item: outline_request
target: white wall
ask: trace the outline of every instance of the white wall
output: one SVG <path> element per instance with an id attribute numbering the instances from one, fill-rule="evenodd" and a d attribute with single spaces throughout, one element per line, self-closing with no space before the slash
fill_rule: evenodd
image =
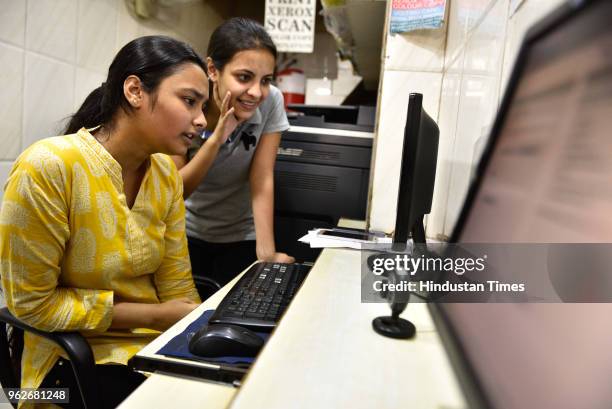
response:
<path id="1" fill-rule="evenodd" d="M 0 186 L 3 186 L 13 162 L 22 150 L 36 140 L 59 133 L 63 124 L 62 120 L 74 112 L 88 93 L 104 81 L 108 67 L 115 53 L 127 42 L 141 35 L 164 34 L 189 42 L 203 56 L 212 30 L 223 20 L 212 7 L 203 1 L 193 2 L 161 10 L 157 18 L 144 21 L 131 16 L 123 0 L 0 0 L 0 119 Z"/>
<path id="2" fill-rule="evenodd" d="M 437 119 L 440 130 L 440 140 L 435 190 L 431 214 L 427 219 L 427 235 L 435 239 L 450 236 L 466 194 L 473 168 L 479 157 L 479 150 L 487 137 L 523 35 L 531 24 L 560 4 L 563 0 L 525 0 L 516 13 L 509 17 L 510 0 L 447 0 L 447 24 L 444 30 L 425 33 L 387 36 L 383 74 L 381 76 L 382 90 L 373 174 L 372 198 L 369 215 L 370 227 L 389 232 L 394 228 L 401 150 L 408 92 L 420 92 L 424 93 L 424 107 L 432 117 Z"/>

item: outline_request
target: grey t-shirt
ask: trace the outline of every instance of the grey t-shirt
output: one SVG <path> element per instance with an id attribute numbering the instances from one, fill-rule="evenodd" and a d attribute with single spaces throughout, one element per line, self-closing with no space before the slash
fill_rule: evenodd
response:
<path id="1" fill-rule="evenodd" d="M 269 95 L 257 109 L 251 118 L 240 125 L 230 136 L 227 143 L 223 144 L 206 176 L 186 201 L 186 227 L 188 236 L 211 242 L 224 243 L 255 239 L 255 235 L 249 183 L 249 170 L 254 153 L 262 134 L 281 132 L 290 128 L 284 109 L 283 96 L 276 87 L 271 86 Z M 205 141 L 200 139 L 194 142 L 187 153 L 190 160 Z M 242 139 L 249 139 L 248 135 L 253 135 L 255 144 L 246 149 Z"/>

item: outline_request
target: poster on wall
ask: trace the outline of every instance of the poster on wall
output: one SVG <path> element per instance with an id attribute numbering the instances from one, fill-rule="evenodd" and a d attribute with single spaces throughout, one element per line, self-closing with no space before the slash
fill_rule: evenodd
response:
<path id="1" fill-rule="evenodd" d="M 309 53 L 313 53 L 316 4 L 316 0 L 266 0 L 265 11 L 265 28 L 272 38 L 279 52 L 288 52 Z"/>
<path id="2" fill-rule="evenodd" d="M 445 8 L 446 0 L 392 0 L 392 7 L 390 29 L 391 33 L 399 33 L 425 29 L 437 29 L 442 27 L 444 20 Z"/>

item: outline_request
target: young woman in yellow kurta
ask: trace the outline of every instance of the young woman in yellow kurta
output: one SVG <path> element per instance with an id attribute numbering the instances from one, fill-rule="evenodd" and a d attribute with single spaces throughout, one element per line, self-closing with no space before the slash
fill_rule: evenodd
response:
<path id="1" fill-rule="evenodd" d="M 2 284 L 8 307 L 17 318 L 36 328 L 46 331 L 80 331 L 91 345 L 98 368 L 109 369 L 108 365 L 122 365 L 127 377 L 133 378 L 125 366 L 128 360 L 154 337 L 194 309 L 200 300 L 192 279 L 186 240 L 182 181 L 172 160 L 164 154 L 184 155 L 192 141 L 206 126 L 202 108 L 208 98 L 208 82 L 202 60 L 187 44 L 165 37 L 152 36 L 135 39 L 120 50 L 109 69 L 107 82 L 89 95 L 68 126 L 66 135 L 42 140 L 27 148 L 16 161 L 6 185 L 0 215 L 0 256 Z M 56 387 L 55 373 L 62 351 L 42 338 L 27 332 L 24 341 L 21 388 L 36 388 L 49 383 Z M 125 397 L 100 384 L 101 405 L 113 407 Z M 78 390 L 70 390 L 72 405 L 80 400 Z"/>

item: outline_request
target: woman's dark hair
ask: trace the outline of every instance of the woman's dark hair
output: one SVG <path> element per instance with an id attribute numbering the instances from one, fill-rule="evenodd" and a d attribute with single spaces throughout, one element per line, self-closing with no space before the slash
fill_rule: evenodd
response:
<path id="1" fill-rule="evenodd" d="M 222 70 L 227 63 L 233 58 L 235 54 L 241 51 L 248 50 L 261 49 L 269 51 L 276 61 L 277 55 L 277 50 L 275 45 L 271 38 L 262 25 L 250 19 L 239 17 L 235 17 L 226 21 L 215 29 L 211 36 L 208 47 L 207 56 L 211 58 L 214 65 L 217 70 Z"/>
<path id="2" fill-rule="evenodd" d="M 123 88 L 125 79 L 131 75 L 138 76 L 146 92 L 151 93 L 155 91 L 163 79 L 171 75 L 179 69 L 182 64 L 193 63 L 199 66 L 206 72 L 205 65 L 202 59 L 188 44 L 166 36 L 145 36 L 133 40 L 127 44 L 118 52 L 109 68 L 106 82 L 89 94 L 77 112 L 72 117 L 63 134 L 69 134 L 77 132 L 82 127 L 90 128 L 99 125 L 112 126 L 113 117 L 119 108 L 123 109 L 126 113 L 130 113 L 132 108 L 125 97 Z"/>

